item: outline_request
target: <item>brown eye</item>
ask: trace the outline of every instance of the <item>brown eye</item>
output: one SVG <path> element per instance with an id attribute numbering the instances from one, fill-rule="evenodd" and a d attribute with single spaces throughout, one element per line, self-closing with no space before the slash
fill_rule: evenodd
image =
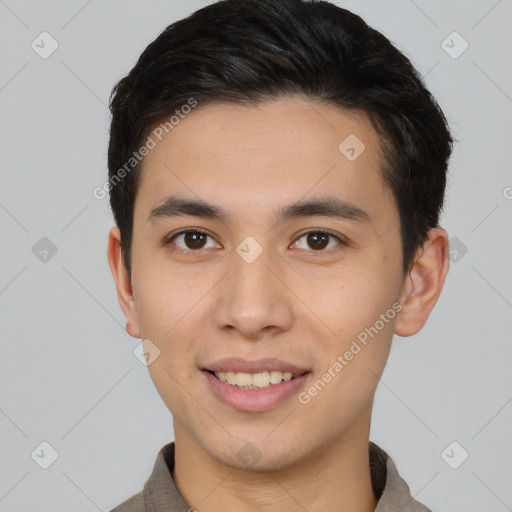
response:
<path id="1" fill-rule="evenodd" d="M 191 232 L 184 234 L 184 242 L 187 247 L 191 249 L 200 249 L 204 246 L 206 242 L 207 236 L 201 233 Z"/>
<path id="2" fill-rule="evenodd" d="M 319 249 L 324 249 L 328 245 L 329 241 L 329 235 L 322 233 L 309 233 L 307 236 L 307 241 L 310 247 L 316 250 Z"/>
<path id="3" fill-rule="evenodd" d="M 326 248 L 329 249 L 338 245 L 345 245 L 344 241 L 338 237 L 328 232 L 320 230 L 311 231 L 302 235 L 296 243 L 298 248 L 317 252 L 324 251 Z"/>
<path id="4" fill-rule="evenodd" d="M 169 241 L 169 243 L 173 243 L 179 248 L 188 251 L 198 251 L 204 248 L 216 247 L 217 245 L 210 235 L 204 232 L 196 230 L 187 230 L 173 236 Z"/>

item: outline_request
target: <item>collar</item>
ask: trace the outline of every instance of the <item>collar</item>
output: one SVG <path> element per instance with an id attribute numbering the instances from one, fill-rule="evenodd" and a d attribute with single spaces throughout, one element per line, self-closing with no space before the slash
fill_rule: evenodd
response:
<path id="1" fill-rule="evenodd" d="M 172 475 L 174 467 L 175 445 L 173 441 L 159 450 L 152 473 L 146 482 L 142 491 L 120 505 L 110 512 L 188 512 L 192 510 L 185 501 L 175 485 Z M 371 479 L 374 492 L 379 499 L 375 512 L 431 512 L 428 508 L 414 500 L 406 483 L 399 474 L 395 465 L 387 453 L 374 443 L 370 441 L 369 447 Z"/>

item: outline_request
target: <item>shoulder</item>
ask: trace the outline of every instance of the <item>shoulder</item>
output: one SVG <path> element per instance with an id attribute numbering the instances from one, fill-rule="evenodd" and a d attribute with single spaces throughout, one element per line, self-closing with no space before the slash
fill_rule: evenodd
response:
<path id="1" fill-rule="evenodd" d="M 374 483 L 374 490 L 379 490 L 376 493 L 380 498 L 375 512 L 388 512 L 399 510 L 402 512 L 431 512 L 431 510 L 414 499 L 407 484 L 399 473 L 395 464 L 391 458 L 387 453 L 374 443 L 370 443 L 370 462 L 372 477 L 372 483 Z"/>
<path id="2" fill-rule="evenodd" d="M 172 472 L 174 468 L 174 442 L 166 445 L 160 449 L 156 458 L 151 475 L 147 480 L 142 490 L 113 509 L 109 512 L 161 512 L 165 511 L 182 512 L 187 512 L 191 509 L 186 503 L 176 487 L 172 476 Z"/>
<path id="3" fill-rule="evenodd" d="M 115 508 L 109 512 L 146 512 L 145 499 L 142 491 L 123 502 Z"/>

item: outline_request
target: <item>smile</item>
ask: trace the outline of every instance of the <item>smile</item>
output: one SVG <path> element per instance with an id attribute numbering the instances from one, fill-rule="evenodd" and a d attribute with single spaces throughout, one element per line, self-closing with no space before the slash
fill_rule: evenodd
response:
<path id="1" fill-rule="evenodd" d="M 241 411 L 250 412 L 264 412 L 272 409 L 293 396 L 297 395 L 307 384 L 312 379 L 312 372 L 297 373 L 276 371 L 260 371 L 256 373 L 252 373 L 225 371 L 214 371 L 204 369 L 201 373 L 205 376 L 208 389 L 212 392 L 215 397 L 231 408 Z"/>
<path id="2" fill-rule="evenodd" d="M 227 371 L 211 372 L 221 381 L 227 383 L 232 386 L 244 389 L 261 389 L 287 381 L 295 379 L 298 376 L 290 372 L 272 371 L 264 371 L 256 373 L 250 373 Z"/>

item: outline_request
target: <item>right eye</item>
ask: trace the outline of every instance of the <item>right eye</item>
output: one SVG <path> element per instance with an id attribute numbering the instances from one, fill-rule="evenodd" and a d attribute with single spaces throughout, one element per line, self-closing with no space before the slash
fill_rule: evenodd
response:
<path id="1" fill-rule="evenodd" d="M 167 245 L 173 243 L 182 250 L 186 251 L 197 252 L 205 248 L 211 248 L 218 247 L 218 245 L 209 234 L 204 231 L 197 229 L 186 229 L 188 230 L 183 230 L 175 234 L 164 243 Z M 210 245 L 208 245 L 208 239 L 211 239 Z"/>

